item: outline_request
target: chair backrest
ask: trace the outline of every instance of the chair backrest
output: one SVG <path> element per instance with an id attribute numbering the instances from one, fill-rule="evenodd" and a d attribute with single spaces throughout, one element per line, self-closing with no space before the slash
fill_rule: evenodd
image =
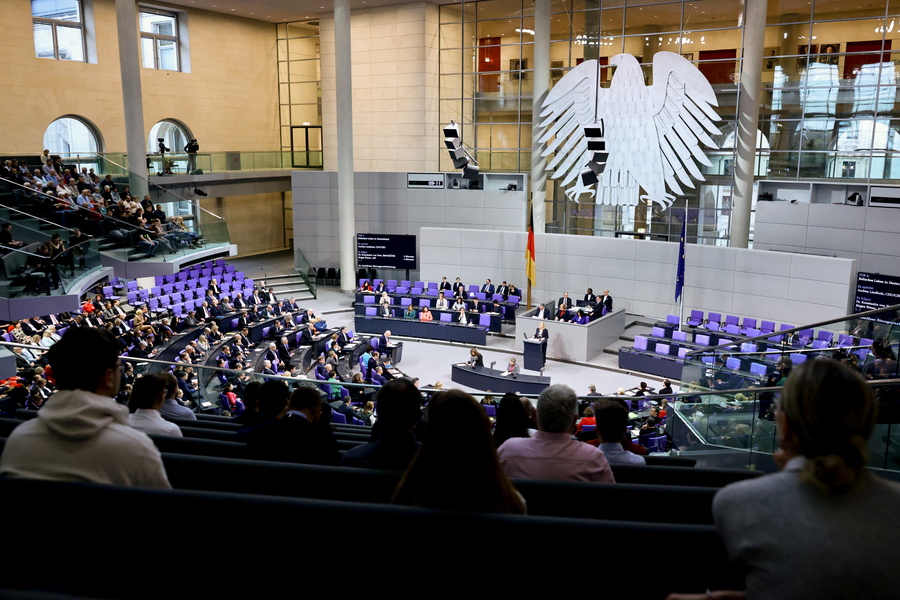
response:
<path id="1" fill-rule="evenodd" d="M 747 335 L 751 337 L 757 337 L 761 335 L 762 333 L 760 329 L 748 329 L 746 332 Z"/>
<path id="2" fill-rule="evenodd" d="M 821 340 L 814 340 L 812 343 L 812 348 L 817 349 L 824 349 L 829 347 L 829 345 L 827 341 Z"/>
<path id="3" fill-rule="evenodd" d="M 667 324 L 678 326 L 679 324 L 679 319 L 677 315 L 667 315 L 666 320 Z"/>
<path id="4" fill-rule="evenodd" d="M 407 297 L 403 297 L 405 298 L 401 298 L 401 300 L 400 305 L 404 307 L 409 306 L 412 304 L 412 299 Z"/>
<path id="5" fill-rule="evenodd" d="M 666 355 L 666 356 L 670 354 L 670 345 L 666 344 L 661 344 L 657 343 L 655 349 L 656 354 Z"/>
<path id="6" fill-rule="evenodd" d="M 494 301 L 502 302 L 503 300 L 503 296 L 500 294 L 493 294 L 491 300 Z"/>
<path id="7" fill-rule="evenodd" d="M 488 314 L 481 314 L 479 317 L 479 325 L 484 326 L 490 326 L 491 316 Z"/>
<path id="8" fill-rule="evenodd" d="M 520 302 L 521 296 L 511 295 L 508 298 L 508 302 L 512 304 L 517 304 Z"/>
<path id="9" fill-rule="evenodd" d="M 788 356 L 791 358 L 794 367 L 801 364 L 807 360 L 807 354 L 795 353 Z"/>
<path id="10" fill-rule="evenodd" d="M 708 320 L 710 323 L 714 322 L 719 323 L 722 321 L 721 314 L 719 313 L 714 313 L 710 312 L 708 316 Z"/>
<path id="11" fill-rule="evenodd" d="M 741 365 L 740 359 L 736 357 L 730 357 L 726 359 L 726 367 L 730 369 L 739 369 Z"/>
<path id="12" fill-rule="evenodd" d="M 707 329 L 711 330 L 712 331 L 719 331 L 720 329 L 720 325 L 718 321 L 716 321 L 710 320 L 706 325 Z"/>
<path id="13" fill-rule="evenodd" d="M 651 331 L 651 336 L 656 337 L 664 337 L 665 335 L 665 331 L 663 328 L 659 327 L 653 327 Z"/>
<path id="14" fill-rule="evenodd" d="M 698 334 L 695 338 L 695 342 L 700 345 L 705 346 L 710 346 L 710 336 L 702 334 Z"/>
<path id="15" fill-rule="evenodd" d="M 468 287 L 468 291 L 470 295 L 479 292 L 480 288 L 478 285 L 470 284 Z"/>
<path id="16" fill-rule="evenodd" d="M 412 295 L 423 295 L 424 289 L 421 287 L 413 287 L 411 291 Z"/>
<path id="17" fill-rule="evenodd" d="M 427 282 L 427 286 L 426 286 L 429 290 L 432 289 L 438 289 L 438 287 L 439 287 L 437 282 L 431 281 L 432 282 Z"/>
<path id="18" fill-rule="evenodd" d="M 496 415 L 496 406 L 492 405 L 482 405 L 488 417 L 495 417 Z"/>
<path id="19" fill-rule="evenodd" d="M 420 300 L 419 298 L 419 306 L 429 306 L 430 308 L 431 303 L 429 299 L 425 298 L 421 298 Z"/>
<path id="20" fill-rule="evenodd" d="M 442 322 L 451 322 L 452 316 L 452 315 L 453 314 L 444 312 L 440 314 L 440 319 L 438 319 Z"/>
<path id="21" fill-rule="evenodd" d="M 487 297 L 486 293 L 479 292 L 475 292 L 475 297 L 482 301 L 486 300 L 486 296 Z"/>
<path id="22" fill-rule="evenodd" d="M 726 333 L 728 333 L 734 335 L 739 335 L 740 333 L 740 329 L 738 325 L 732 324 L 727 324 L 724 329 Z"/>
<path id="23" fill-rule="evenodd" d="M 264 327 L 262 331 L 262 337 L 264 338 L 268 338 L 268 335 L 271 329 L 271 327 Z"/>
<path id="24" fill-rule="evenodd" d="M 690 319 L 691 322 L 702 322 L 704 317 L 703 311 L 699 310 L 692 309 Z"/>
<path id="25" fill-rule="evenodd" d="M 365 310 L 365 315 L 368 316 L 375 316 L 377 311 L 375 307 L 367 307 Z"/>
<path id="26" fill-rule="evenodd" d="M 641 351 L 646 351 L 647 347 L 648 339 L 643 336 L 635 336 L 634 349 Z"/>
<path id="27" fill-rule="evenodd" d="M 761 321 L 761 331 L 764 333 L 772 333 L 775 329 L 775 323 L 772 321 Z"/>
<path id="28" fill-rule="evenodd" d="M 126 285 L 128 291 L 136 291 L 138 287 L 138 282 L 135 280 L 131 280 L 133 281 L 128 281 Z"/>
<path id="29" fill-rule="evenodd" d="M 744 352 L 754 352 L 757 350 L 757 346 L 755 343 L 749 342 L 745 342 L 741 344 L 741 351 Z"/>
<path id="30" fill-rule="evenodd" d="M 688 348 L 684 347 L 680 347 L 678 350 L 678 358 L 682 360 L 685 358 L 687 351 L 688 353 Z"/>
<path id="31" fill-rule="evenodd" d="M 739 319 L 737 316 L 733 315 L 726 315 L 725 324 L 726 325 L 738 325 L 739 323 Z"/>
<path id="32" fill-rule="evenodd" d="M 366 295 L 363 299 L 363 303 L 366 304 L 374 304 L 375 302 L 375 296 L 371 295 Z"/>
<path id="33" fill-rule="evenodd" d="M 332 423 L 345 424 L 347 423 L 346 416 L 336 411 L 332 411 Z"/>
<path id="34" fill-rule="evenodd" d="M 834 334 L 830 331 L 820 330 L 816 339 L 830 343 L 833 339 Z"/>
<path id="35" fill-rule="evenodd" d="M 408 288 L 411 287 L 411 282 L 408 280 L 401 280 L 400 283 L 400 287 Z"/>
<path id="36" fill-rule="evenodd" d="M 765 365 L 760 363 L 751 362 L 750 367 L 750 371 L 751 373 L 764 376 L 766 374 L 767 370 Z"/>
<path id="37" fill-rule="evenodd" d="M 744 329 L 756 329 L 757 325 L 757 320 L 754 318 L 745 317 L 742 324 Z"/>
<path id="38" fill-rule="evenodd" d="M 666 436 L 660 436 L 656 437 L 651 437 L 648 442 L 648 449 L 652 452 L 664 452 L 666 449 Z"/>

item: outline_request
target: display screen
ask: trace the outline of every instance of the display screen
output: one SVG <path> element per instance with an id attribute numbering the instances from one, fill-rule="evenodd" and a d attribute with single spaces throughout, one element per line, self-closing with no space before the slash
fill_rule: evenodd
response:
<path id="1" fill-rule="evenodd" d="M 859 272 L 858 274 L 854 307 L 855 313 L 884 308 L 900 304 L 900 277 L 874 273 Z M 891 315 L 885 314 L 876 320 L 887 322 L 892 319 Z"/>
<path id="2" fill-rule="evenodd" d="M 357 234 L 357 267 L 365 268 L 417 269 L 416 247 L 416 235 L 368 234 Z"/>

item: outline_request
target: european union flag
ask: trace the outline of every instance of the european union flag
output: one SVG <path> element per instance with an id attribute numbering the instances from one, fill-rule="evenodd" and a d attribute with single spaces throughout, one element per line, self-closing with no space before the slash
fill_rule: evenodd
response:
<path id="1" fill-rule="evenodd" d="M 681 231 L 678 263 L 675 290 L 675 302 L 678 302 L 683 290 L 685 273 L 685 246 L 686 230 L 687 212 L 685 209 L 683 220 L 682 233 Z"/>

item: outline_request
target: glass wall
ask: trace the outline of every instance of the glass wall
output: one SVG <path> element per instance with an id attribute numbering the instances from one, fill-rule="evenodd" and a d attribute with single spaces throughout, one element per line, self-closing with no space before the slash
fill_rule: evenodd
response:
<path id="1" fill-rule="evenodd" d="M 318 20 L 277 24 L 279 96 L 282 152 L 290 153 L 292 167 L 322 167 L 321 79 Z"/>
<path id="2" fill-rule="evenodd" d="M 756 178 L 850 178 L 876 180 L 900 178 L 900 164 L 893 158 L 900 144 L 896 111 L 896 58 L 892 53 L 892 39 L 900 29 L 900 5 L 877 2 L 861 9 L 826 0 L 770 0 L 764 45 L 763 94 L 757 142 Z M 664 212 L 657 207 L 607 207 L 569 200 L 556 184 L 548 181 L 547 231 L 587 235 L 616 236 L 639 235 L 649 239 L 678 240 L 683 218 L 688 218 L 688 239 L 693 243 L 727 245 L 730 227 L 736 122 L 743 43 L 743 5 L 739 0 L 658 2 L 643 0 L 553 0 L 551 23 L 551 86 L 584 60 L 597 59 L 603 66 L 616 53 L 634 54 L 642 65 L 647 85 L 652 85 L 652 56 L 659 51 L 677 52 L 695 64 L 711 83 L 718 99 L 718 150 L 707 152 L 712 164 L 702 170 L 705 178 Z M 533 64 L 533 0 L 492 0 L 440 6 L 440 122 L 457 121 L 462 124 L 462 137 L 485 171 L 530 171 Z M 609 86 L 613 69 L 601 70 L 601 86 Z M 441 169 L 453 170 L 445 152 L 441 152 Z"/>

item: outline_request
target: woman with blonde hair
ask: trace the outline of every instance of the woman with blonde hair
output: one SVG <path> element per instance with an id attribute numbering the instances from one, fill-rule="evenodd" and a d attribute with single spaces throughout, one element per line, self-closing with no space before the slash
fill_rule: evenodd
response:
<path id="1" fill-rule="evenodd" d="M 896 598 L 900 583 L 900 572 L 895 567 L 895 545 L 900 526 L 900 484 L 882 479 L 866 470 L 868 440 L 875 426 L 876 404 L 872 389 L 859 374 L 832 359 L 815 359 L 798 366 L 788 378 L 776 413 L 777 433 L 780 449 L 773 455 L 782 472 L 729 485 L 716 494 L 713 509 L 716 523 L 732 561 L 744 571 L 747 598 Z M 711 597 L 733 598 L 734 592 L 713 592 Z"/>

